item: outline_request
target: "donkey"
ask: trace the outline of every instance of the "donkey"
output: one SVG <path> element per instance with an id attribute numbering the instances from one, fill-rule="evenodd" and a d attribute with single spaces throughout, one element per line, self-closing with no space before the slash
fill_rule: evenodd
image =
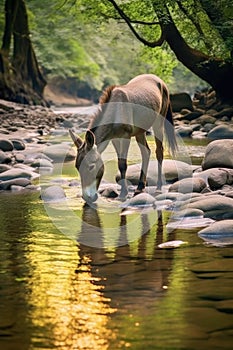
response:
<path id="1" fill-rule="evenodd" d="M 70 130 L 70 134 L 73 141 L 77 148 L 76 167 L 81 177 L 82 195 L 84 200 L 91 203 L 96 201 L 98 197 L 97 192 L 104 173 L 104 165 L 101 155 L 111 140 L 116 152 L 118 159 L 118 166 L 120 173 L 120 181 L 121 187 L 120 198 L 124 199 L 128 194 L 126 177 L 127 163 L 127 156 L 131 137 L 135 137 L 140 149 L 142 159 L 142 163 L 140 175 L 135 195 L 144 191 L 146 184 L 146 178 L 150 155 L 151 152 L 146 139 L 146 131 L 152 127 L 155 139 L 156 147 L 156 156 L 158 163 L 158 172 L 157 189 L 161 191 L 162 182 L 163 142 L 164 133 L 166 134 L 170 151 L 174 155 L 177 149 L 177 144 L 175 135 L 170 101 L 168 89 L 165 83 L 158 76 L 151 74 L 142 74 L 134 78 L 124 85 L 116 86 L 111 86 L 105 89 L 99 101 L 98 110 L 91 120 L 84 140 L 77 136 Z"/>

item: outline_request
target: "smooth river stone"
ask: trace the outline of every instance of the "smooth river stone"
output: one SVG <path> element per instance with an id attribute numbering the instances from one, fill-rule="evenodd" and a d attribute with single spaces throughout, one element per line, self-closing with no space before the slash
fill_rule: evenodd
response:
<path id="1" fill-rule="evenodd" d="M 169 187 L 169 191 L 173 192 L 177 192 L 185 194 L 188 193 L 192 192 L 196 192 L 200 193 L 201 192 L 207 187 L 205 181 L 201 178 L 196 177 L 194 178 L 188 178 L 179 180 L 174 183 Z"/>
<path id="2" fill-rule="evenodd" d="M 12 151 L 14 147 L 13 148 L 13 144 L 10 140 L 4 139 L 0 139 L 0 149 L 5 152 L 10 151 Z"/>
<path id="3" fill-rule="evenodd" d="M 211 142 L 207 145 L 205 154 L 203 159 L 202 166 L 203 170 L 209 169 L 210 168 L 222 167 L 227 168 L 233 168 L 233 156 L 232 158 L 233 150 L 233 140 L 231 139 L 227 139 L 223 140 L 216 140 Z"/>
<path id="4" fill-rule="evenodd" d="M 46 188 L 47 189 L 42 190 L 41 195 L 41 199 L 45 202 L 57 202 L 64 201 L 66 198 L 65 192 L 64 192 L 63 188 L 57 185 L 53 185 Z"/>
<path id="5" fill-rule="evenodd" d="M 31 184 L 31 181 L 27 178 L 16 178 L 9 180 L 0 182 L 0 190 L 7 190 L 11 189 L 12 186 L 15 186 L 26 187 L 26 186 Z"/>
<path id="6" fill-rule="evenodd" d="M 120 207 L 124 208 L 128 207 L 137 206 L 152 206 L 154 205 L 156 200 L 155 199 L 154 197 L 147 193 L 141 193 L 131 198 L 124 202 L 125 203 L 120 204 Z"/>
<path id="7" fill-rule="evenodd" d="M 44 148 L 44 154 L 50 158 L 55 162 L 61 162 L 73 160 L 76 158 L 76 153 L 72 147 L 71 149 L 71 146 L 67 144 L 61 143 L 62 144 L 57 144 L 48 146 Z"/>
<path id="8" fill-rule="evenodd" d="M 233 239 L 233 220 L 222 220 L 216 222 L 202 230 L 198 232 L 198 235 L 204 237 L 208 237 L 212 238 L 217 237 L 215 238 L 224 237 L 232 237 Z"/>
<path id="9" fill-rule="evenodd" d="M 169 182 L 173 182 L 184 178 L 191 177 L 193 172 L 193 167 L 185 162 L 168 159 L 163 160 L 162 174 L 163 172 L 163 183 L 165 183 L 165 179 Z M 141 164 L 136 164 L 132 165 L 129 165 L 127 169 L 126 177 L 129 182 L 133 185 L 137 185 L 140 175 L 141 168 Z M 148 186 L 157 186 L 157 174 L 158 164 L 156 160 L 152 160 L 149 164 L 147 175 L 147 182 Z M 117 183 L 120 179 L 120 174 L 118 172 L 116 178 Z"/>
<path id="10" fill-rule="evenodd" d="M 34 179 L 39 177 L 39 174 L 34 173 L 26 170 L 25 169 L 15 168 L 11 168 L 11 169 L 6 171 L 2 173 L 0 173 L 0 181 L 5 181 L 10 180 L 16 178 L 25 178 Z"/>

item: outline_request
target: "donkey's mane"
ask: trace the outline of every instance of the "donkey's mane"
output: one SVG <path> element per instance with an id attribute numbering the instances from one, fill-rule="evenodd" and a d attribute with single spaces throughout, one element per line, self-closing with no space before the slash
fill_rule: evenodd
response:
<path id="1" fill-rule="evenodd" d="M 109 102 L 109 101 L 111 97 L 112 90 L 116 87 L 116 85 L 113 85 L 106 87 L 103 92 L 99 100 L 100 105 L 102 105 Z"/>
<path id="2" fill-rule="evenodd" d="M 92 117 L 89 125 L 89 129 L 93 129 L 94 125 L 94 124 L 98 124 L 98 122 L 102 117 L 103 113 L 104 105 L 109 102 L 111 97 L 112 91 L 116 86 L 117 85 L 112 85 L 107 87 L 106 87 L 103 92 L 99 99 L 99 106 L 98 110 L 94 113 Z"/>

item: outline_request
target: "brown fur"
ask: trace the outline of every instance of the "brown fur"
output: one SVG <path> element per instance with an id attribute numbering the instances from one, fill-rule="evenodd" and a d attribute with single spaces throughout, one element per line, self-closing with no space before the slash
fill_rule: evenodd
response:
<path id="1" fill-rule="evenodd" d="M 108 86 L 107 89 L 106 87 L 102 94 L 99 100 L 100 105 L 102 105 L 109 102 L 111 97 L 112 90 L 117 86 L 115 85 L 110 85 L 112 86 Z"/>
<path id="2" fill-rule="evenodd" d="M 146 183 L 146 176 L 151 152 L 146 139 L 146 132 L 151 126 L 153 130 L 156 146 L 156 157 L 158 161 L 158 175 L 157 188 L 161 191 L 162 182 L 163 142 L 163 135 L 166 134 L 170 150 L 174 154 L 177 147 L 173 123 L 172 113 L 168 89 L 165 83 L 157 76 L 150 74 L 144 74 L 134 78 L 124 85 L 118 86 L 110 86 L 105 89 L 99 100 L 99 107 L 92 119 L 89 125 L 89 129 L 86 134 L 85 147 L 78 149 L 76 168 L 83 172 L 81 175 L 84 198 L 88 201 L 92 201 L 96 200 L 96 193 L 103 174 L 103 163 L 101 158 L 101 154 L 111 140 L 116 151 L 118 160 L 118 166 L 121 176 L 121 190 L 120 197 L 124 199 L 128 192 L 127 187 L 126 175 L 127 165 L 127 156 L 131 137 L 135 137 L 140 149 L 142 159 L 142 163 L 139 181 L 135 194 L 144 191 Z M 91 170 L 92 168 L 97 170 L 92 175 Z M 93 186 L 96 182 L 96 191 L 94 191 Z M 94 142 L 97 147 L 93 147 Z M 99 163 L 98 169 L 95 167 Z M 85 181 L 88 185 L 83 185 Z"/>

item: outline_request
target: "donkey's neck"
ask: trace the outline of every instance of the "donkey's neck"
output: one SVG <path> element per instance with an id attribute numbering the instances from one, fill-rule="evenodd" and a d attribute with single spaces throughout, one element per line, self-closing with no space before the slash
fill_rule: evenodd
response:
<path id="1" fill-rule="evenodd" d="M 99 110 L 92 120 L 89 126 L 89 129 L 94 133 L 95 137 L 95 142 L 97 146 L 99 153 L 102 153 L 105 149 L 110 141 L 111 128 L 110 127 L 105 119 L 104 113 L 100 110 Z"/>

